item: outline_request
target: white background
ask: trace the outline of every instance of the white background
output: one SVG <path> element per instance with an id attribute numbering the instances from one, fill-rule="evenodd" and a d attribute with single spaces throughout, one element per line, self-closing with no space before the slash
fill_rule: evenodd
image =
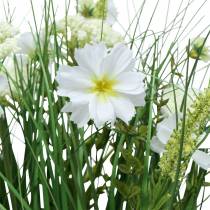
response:
<path id="1" fill-rule="evenodd" d="M 183 41 L 179 44 L 184 48 L 189 38 L 191 39 L 197 36 L 204 28 L 210 24 L 210 0 L 191 0 L 189 8 L 186 12 L 186 16 L 182 24 L 184 27 L 190 21 L 190 25 L 185 29 L 183 36 Z M 160 0 L 158 5 L 157 10 L 154 15 L 150 28 L 156 32 L 158 32 L 164 29 L 165 24 L 169 23 L 175 16 L 179 8 L 181 8 L 180 11 L 184 9 L 189 2 L 190 1 L 184 0 L 181 4 L 182 0 Z M 34 27 L 33 22 L 33 17 L 31 7 L 30 0 L 8 0 L 10 4 L 11 12 L 14 8 L 14 24 L 21 32 L 30 30 L 29 23 Z M 136 13 L 138 11 L 143 0 L 115 0 L 118 12 L 118 19 L 119 23 L 114 24 L 115 29 L 123 33 L 128 27 Z M 157 0 L 147 0 L 139 24 L 138 29 L 138 33 L 143 32 L 146 28 L 156 4 Z M 24 150 L 24 145 L 19 138 L 14 138 L 13 144 L 17 158 L 20 164 L 23 158 Z M 43 5 L 44 0 L 32 0 L 36 14 L 36 18 L 37 22 L 41 22 Z M 65 0 L 54 0 L 57 10 L 57 19 L 64 17 Z M 3 4 L 6 5 L 7 1 L 0 0 L 0 20 L 4 20 Z M 200 85 L 201 79 L 200 79 L 203 74 L 202 70 L 198 75 L 198 79 L 196 81 L 195 86 L 197 89 Z M 210 210 L 210 201 L 207 201 L 203 206 L 202 210 Z M 176 31 L 172 31 L 171 34 L 170 42 L 172 41 Z M 13 130 L 14 135 L 18 137 L 18 129 Z M 73 11 L 75 3 L 72 0 L 71 7 L 71 11 Z M 206 189 L 206 197 L 210 192 L 208 189 Z M 204 6 L 199 10 L 199 9 L 204 2 L 206 2 Z M 169 11 L 167 14 L 167 9 L 170 2 Z M 199 12 L 196 16 L 195 14 L 198 9 Z M 178 18 L 180 20 L 184 12 Z M 166 16 L 168 16 L 168 20 L 166 23 Z M 208 142 L 206 146 L 209 147 Z"/>

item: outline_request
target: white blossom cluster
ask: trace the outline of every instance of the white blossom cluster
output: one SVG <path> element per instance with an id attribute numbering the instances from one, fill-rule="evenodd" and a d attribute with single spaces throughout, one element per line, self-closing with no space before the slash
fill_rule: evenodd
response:
<path id="1" fill-rule="evenodd" d="M 93 18 L 89 19 L 78 15 L 76 16 L 68 16 L 68 17 L 61 20 L 57 23 L 57 26 L 58 32 L 66 36 L 67 34 L 68 39 L 67 41 L 70 48 L 75 49 L 73 48 L 80 47 L 78 48 L 84 47 L 87 43 L 91 44 L 96 43 L 102 41 L 108 47 L 113 47 L 116 43 L 120 43 L 124 41 L 121 35 L 113 30 L 106 22 L 103 22 L 103 28 L 102 25 L 102 20 Z M 68 28 L 68 30 L 65 29 Z M 68 34 L 65 33 L 67 32 Z"/>
<path id="2" fill-rule="evenodd" d="M 18 32 L 11 24 L 4 22 L 0 22 L 0 59 L 3 59 L 10 54 L 18 50 L 18 48 L 16 43 L 16 39 L 15 37 Z"/>

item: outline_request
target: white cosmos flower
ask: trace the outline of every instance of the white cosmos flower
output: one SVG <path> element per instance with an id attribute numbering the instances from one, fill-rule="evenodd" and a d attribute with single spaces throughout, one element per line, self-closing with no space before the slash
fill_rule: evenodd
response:
<path id="1" fill-rule="evenodd" d="M 16 87 L 14 83 L 15 82 L 20 79 L 18 71 L 18 70 L 21 71 L 21 75 L 22 77 L 21 79 L 24 79 L 24 82 L 27 82 L 27 66 L 29 62 L 29 59 L 27 55 L 23 54 L 16 54 L 14 60 L 14 56 L 8 56 L 5 60 L 3 64 L 4 65 L 4 69 L 0 72 L 0 97 L 4 97 L 6 95 L 11 95 L 10 90 L 11 88 L 14 93 L 16 92 Z"/>
<path id="2" fill-rule="evenodd" d="M 15 27 L 13 27 L 10 23 L 4 22 L 0 22 L 0 59 L 4 59 L 9 55 L 12 53 L 16 52 L 18 48 L 17 49 L 16 43 L 16 39 L 15 37 L 18 32 Z"/>
<path id="3" fill-rule="evenodd" d="M 157 125 L 157 132 L 156 136 L 153 137 L 151 143 L 151 150 L 157 153 L 163 153 L 165 149 L 165 145 L 166 145 L 173 131 L 176 127 L 176 115 L 174 114 L 165 119 Z M 210 155 L 202 151 L 198 150 L 196 150 L 192 155 L 192 159 L 202 168 L 206 170 L 209 168 L 210 168 Z"/>
<path id="4" fill-rule="evenodd" d="M 17 44 L 19 48 L 19 53 L 27 54 L 29 55 L 33 54 L 34 51 L 36 47 L 35 42 L 33 36 L 34 35 L 30 32 L 27 32 L 23 33 L 19 35 L 17 40 Z"/>
<path id="5" fill-rule="evenodd" d="M 140 106 L 144 105 L 144 101 L 145 93 L 143 81 L 144 77 L 141 73 L 134 71 L 134 61 L 131 50 L 123 44 L 118 45 L 113 48 L 109 54 L 107 49 L 104 44 L 96 44 L 94 45 L 87 45 L 82 49 L 77 49 L 75 53 L 75 58 L 79 66 L 70 67 L 68 66 L 61 66 L 56 77 L 59 85 L 58 90 L 58 95 L 65 96 L 70 98 L 70 102 L 66 104 L 62 110 L 64 112 L 72 112 L 71 116 L 71 120 L 75 122 L 79 127 L 83 126 L 91 119 L 93 119 L 97 127 L 99 127 L 108 121 L 114 123 L 117 117 L 127 123 L 128 123 L 135 114 L 135 106 Z"/>
<path id="6" fill-rule="evenodd" d="M 19 49 L 19 53 L 28 55 L 29 56 L 33 56 L 38 45 L 38 40 L 35 39 L 37 39 L 36 34 L 34 34 L 31 32 L 25 32 L 21 34 L 17 37 L 17 45 Z M 44 39 L 44 33 L 42 30 L 39 35 L 39 41 L 41 46 L 43 45 Z"/>

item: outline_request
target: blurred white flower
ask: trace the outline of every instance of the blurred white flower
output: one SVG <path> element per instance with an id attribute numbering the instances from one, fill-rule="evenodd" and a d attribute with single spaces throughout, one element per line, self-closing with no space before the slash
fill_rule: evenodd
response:
<path id="1" fill-rule="evenodd" d="M 31 32 L 27 32 L 20 34 L 17 38 L 17 45 L 19 49 L 18 52 L 22 54 L 25 54 L 31 57 L 34 55 L 35 51 L 36 50 L 38 45 L 38 41 L 36 35 Z M 40 32 L 39 37 L 39 43 L 41 46 L 42 47 L 44 40 L 44 33 L 42 32 Z"/>
<path id="2" fill-rule="evenodd" d="M 118 13 L 114 3 L 113 0 L 109 0 L 108 2 L 108 6 L 106 7 L 108 7 L 107 16 L 106 20 L 108 24 L 112 25 L 115 21 L 116 22 L 117 17 Z"/>
<path id="3" fill-rule="evenodd" d="M 2 43 L 0 43 L 0 59 L 4 59 L 12 53 L 16 52 L 18 51 L 17 42 L 15 38 L 8 38 Z"/>
<path id="4" fill-rule="evenodd" d="M 157 132 L 156 136 L 153 137 L 151 141 L 151 150 L 157 153 L 163 153 L 165 149 L 165 147 L 174 129 L 176 129 L 176 115 L 174 114 L 165 119 L 157 125 Z M 210 155 L 202 151 L 198 150 L 196 150 L 192 155 L 192 159 L 202 168 L 206 170 L 209 168 L 210 168 Z"/>
<path id="5" fill-rule="evenodd" d="M 15 54 L 15 56 L 10 56 L 5 59 L 4 63 L 3 63 L 7 73 L 11 78 L 15 80 L 16 74 L 17 74 L 16 70 L 18 67 L 21 71 L 22 69 L 25 75 L 26 71 L 27 65 L 29 62 L 29 57 L 27 55 L 23 54 Z"/>
<path id="6" fill-rule="evenodd" d="M 101 28 L 102 24 L 101 19 L 91 18 L 86 18 L 82 16 L 77 15 L 75 16 L 69 16 L 57 22 L 57 29 L 58 33 L 63 34 L 65 39 L 67 36 L 67 43 L 69 48 L 74 49 L 78 47 L 81 48 L 85 46 L 85 44 L 92 44 L 96 42 L 100 42 L 102 37 L 102 41 L 108 47 L 113 47 L 115 44 L 124 42 L 123 41 L 123 37 L 117 32 L 113 30 L 111 26 L 106 23 L 104 23 L 102 36 L 101 38 L 101 32 L 102 32 Z"/>
<path id="7" fill-rule="evenodd" d="M 0 75 L 0 98 L 5 96 L 6 95 L 10 93 L 10 90 L 8 80 L 6 76 L 7 75 Z"/>
<path id="8" fill-rule="evenodd" d="M 15 36 L 18 32 L 18 30 L 9 23 L 5 22 L 0 22 L 0 42 L 3 42 L 6 38 L 10 38 Z"/>
<path id="9" fill-rule="evenodd" d="M 75 53 L 75 58 L 78 64 L 78 66 L 73 67 L 61 66 L 56 77 L 59 85 L 58 90 L 58 95 L 65 96 L 70 98 L 70 102 L 65 105 L 62 110 L 64 112 L 72 112 L 71 116 L 71 120 L 75 122 L 80 127 L 84 126 L 92 118 L 98 128 L 107 121 L 113 124 L 118 117 L 125 122 L 128 123 L 135 114 L 135 106 L 140 106 L 144 105 L 144 101 L 145 93 L 143 81 L 144 77 L 141 73 L 133 71 L 135 63 L 130 49 L 122 44 L 115 46 L 108 55 L 107 48 L 102 44 L 96 44 L 94 45 L 87 45 L 82 49 L 77 49 Z"/>
<path id="10" fill-rule="evenodd" d="M 30 32 L 27 32 L 20 34 L 17 39 L 17 44 L 19 48 L 19 53 L 27 54 L 30 55 L 28 54 L 33 54 L 34 51 L 36 47 L 36 44 L 34 40 L 33 34 Z"/>
<path id="11" fill-rule="evenodd" d="M 4 22 L 0 22 L 0 59 L 4 59 L 6 57 L 10 54 L 16 52 L 18 48 L 17 47 L 16 39 L 15 36 L 18 32 L 10 23 Z"/>
<path id="12" fill-rule="evenodd" d="M 15 94 L 16 88 L 14 83 L 21 79 L 22 81 L 23 79 L 25 83 L 27 79 L 27 66 L 29 62 L 29 59 L 27 55 L 21 54 L 16 54 L 14 59 L 14 56 L 8 56 L 5 60 L 3 64 L 5 69 L 0 72 L 0 96 L 2 97 L 6 95 L 10 95 L 10 88 Z M 21 78 L 20 76 L 21 74 Z"/>

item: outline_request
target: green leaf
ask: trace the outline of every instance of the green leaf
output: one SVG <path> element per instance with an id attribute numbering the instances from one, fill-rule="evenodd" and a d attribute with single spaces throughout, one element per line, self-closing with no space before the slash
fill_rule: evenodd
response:
<path id="1" fill-rule="evenodd" d="M 139 134 L 138 133 L 134 126 L 128 125 L 121 121 L 120 120 L 117 124 L 116 122 L 116 129 L 115 129 L 117 132 L 126 134 L 131 136 L 135 136 Z"/>
<path id="2" fill-rule="evenodd" d="M 21 196 L 18 192 L 9 181 L 0 171 L 0 177 L 7 183 L 8 187 L 13 193 L 15 196 L 20 202 L 23 207 L 27 210 L 32 210 L 30 207 Z"/>
<path id="3" fill-rule="evenodd" d="M 129 197 L 128 198 L 130 199 L 138 195 L 139 195 L 140 191 L 140 190 L 139 186 L 132 185 L 130 188 Z"/>
<path id="4" fill-rule="evenodd" d="M 130 174 L 134 174 L 138 175 L 142 172 L 143 168 L 143 167 L 140 160 L 136 157 L 134 157 L 131 153 L 131 151 L 127 150 L 122 150 L 122 155 L 125 161 L 126 162 L 122 165 L 121 166 L 122 172 L 124 169 L 124 173 L 125 171 L 127 174 L 130 169 Z"/>
<path id="5" fill-rule="evenodd" d="M 140 190 L 139 186 L 132 184 L 128 184 L 118 180 L 115 180 L 115 185 L 118 190 L 125 200 L 130 199 L 131 199 L 136 196 L 139 195 L 140 191 Z"/>
<path id="6" fill-rule="evenodd" d="M 0 205 L 0 209 L 3 210 L 7 210 L 1 203 Z"/>
<path id="7" fill-rule="evenodd" d="M 170 194 L 165 194 L 167 195 L 162 196 L 160 200 L 158 201 L 153 210 L 162 210 L 163 205 L 165 205 L 167 201 L 168 201 L 171 196 Z"/>
<path id="8" fill-rule="evenodd" d="M 210 182 L 205 182 L 204 181 L 203 186 L 208 187 L 210 186 Z"/>
<path id="9" fill-rule="evenodd" d="M 129 165 L 125 164 L 119 164 L 119 169 L 122 173 L 126 174 L 130 174 L 131 172 L 131 167 Z"/>
<path id="10" fill-rule="evenodd" d="M 159 104 L 161 107 L 167 105 L 167 104 L 169 100 L 170 99 L 164 99 L 166 100 L 161 100 L 161 102 Z"/>
<path id="11" fill-rule="evenodd" d="M 97 150 L 102 149 L 104 148 L 107 143 L 109 139 L 109 135 L 111 130 L 109 128 L 105 127 L 104 128 L 102 134 L 98 135 L 98 137 L 96 141 L 96 146 Z"/>

